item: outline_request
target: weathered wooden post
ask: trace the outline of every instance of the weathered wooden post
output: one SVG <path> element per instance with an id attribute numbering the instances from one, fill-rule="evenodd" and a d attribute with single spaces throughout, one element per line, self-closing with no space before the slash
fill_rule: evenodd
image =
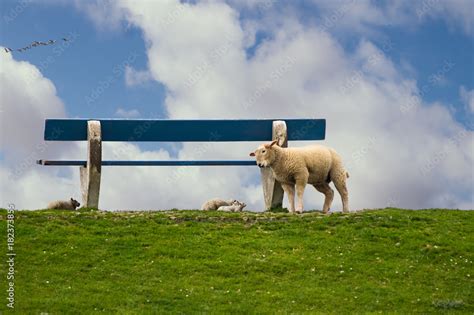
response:
<path id="1" fill-rule="evenodd" d="M 88 154 L 86 166 L 80 166 L 80 176 L 83 206 L 91 208 L 98 208 L 99 202 L 100 185 L 101 175 L 102 152 L 101 145 L 101 126 L 100 121 L 88 121 L 87 130 L 88 147 L 87 154 Z"/>
<path id="2" fill-rule="evenodd" d="M 277 208 L 282 206 L 284 192 L 279 182 L 275 180 L 272 170 L 268 167 L 260 168 L 261 172 L 262 186 L 264 195 L 265 207 L 267 211 L 273 208 Z M 273 121 L 272 132 L 272 140 L 277 140 L 280 147 L 288 147 L 288 140 L 286 123 L 283 121 Z"/>

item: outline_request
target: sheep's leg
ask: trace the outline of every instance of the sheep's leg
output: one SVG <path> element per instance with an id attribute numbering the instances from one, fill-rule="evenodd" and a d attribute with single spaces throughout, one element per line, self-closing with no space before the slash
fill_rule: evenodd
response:
<path id="1" fill-rule="evenodd" d="M 290 213 L 294 213 L 295 211 L 295 202 L 294 204 L 295 190 L 294 185 L 288 184 L 282 184 L 282 187 L 285 193 L 287 194 L 289 202 L 289 211 Z"/>
<path id="2" fill-rule="evenodd" d="M 336 176 L 331 176 L 332 179 L 336 188 L 340 194 L 343 206 L 343 212 L 349 212 L 348 197 L 348 191 L 346 185 L 346 172 L 344 171 L 345 172 L 341 172 Z"/>
<path id="3" fill-rule="evenodd" d="M 302 213 L 303 211 L 303 197 L 304 191 L 307 181 L 305 180 L 297 180 L 296 183 L 296 191 L 298 200 L 298 204 L 296 210 L 297 213 Z"/>
<path id="4" fill-rule="evenodd" d="M 325 199 L 323 209 L 323 213 L 325 213 L 326 214 L 329 210 L 331 206 L 334 196 L 334 192 L 332 188 L 326 183 L 321 183 L 323 184 L 319 184 L 313 185 L 316 189 L 317 190 L 325 195 Z"/>

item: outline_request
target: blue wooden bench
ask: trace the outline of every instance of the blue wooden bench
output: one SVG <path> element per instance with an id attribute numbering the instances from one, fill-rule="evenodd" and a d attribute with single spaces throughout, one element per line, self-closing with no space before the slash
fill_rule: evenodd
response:
<path id="1" fill-rule="evenodd" d="M 255 141 L 264 142 L 278 139 L 279 146 L 286 147 L 289 140 L 325 140 L 326 121 L 322 119 L 292 119 L 278 120 L 268 119 L 248 120 L 244 119 L 240 120 L 128 120 L 106 119 L 95 120 L 81 119 L 46 119 L 45 124 L 44 141 L 88 141 L 88 152 L 86 160 L 38 160 L 37 164 L 53 166 L 80 166 L 81 189 L 84 207 L 98 208 L 100 187 L 101 166 L 245 166 L 256 165 L 255 160 L 178 160 L 158 161 L 102 160 L 102 141 L 152 142 L 216 142 Z M 283 191 L 279 183 L 275 181 L 270 169 L 261 169 L 265 203 L 266 209 L 281 206 L 283 198 Z M 242 152 L 242 156 L 248 156 L 247 152 Z"/>

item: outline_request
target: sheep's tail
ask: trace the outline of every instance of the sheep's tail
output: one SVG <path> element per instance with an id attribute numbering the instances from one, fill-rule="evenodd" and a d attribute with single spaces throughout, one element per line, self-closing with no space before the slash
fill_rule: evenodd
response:
<path id="1" fill-rule="evenodd" d="M 345 172 L 346 178 L 349 178 L 350 177 L 348 172 L 347 171 Z"/>

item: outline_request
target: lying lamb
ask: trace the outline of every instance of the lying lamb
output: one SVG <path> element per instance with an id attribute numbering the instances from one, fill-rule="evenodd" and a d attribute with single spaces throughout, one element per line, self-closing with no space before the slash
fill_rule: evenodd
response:
<path id="1" fill-rule="evenodd" d="M 52 209 L 71 210 L 76 210 L 76 208 L 80 206 L 80 203 L 74 199 L 73 198 L 69 198 L 71 199 L 67 201 L 60 200 L 54 201 L 49 203 L 47 207 L 48 209 Z"/>
<path id="2" fill-rule="evenodd" d="M 317 190 L 325 195 L 325 200 L 323 208 L 324 213 L 328 212 L 334 197 L 334 191 L 330 188 L 329 184 L 332 180 L 336 188 L 341 196 L 344 212 L 349 212 L 348 199 L 348 191 L 346 185 L 346 179 L 349 175 L 344 168 L 340 157 L 333 149 L 317 145 L 302 147 L 286 148 L 282 148 L 276 145 L 277 141 L 268 144 L 262 145 L 254 152 L 250 153 L 250 156 L 255 156 L 258 167 L 270 167 L 277 181 L 281 183 L 284 190 L 288 196 L 289 202 L 290 212 L 295 212 L 294 197 L 296 184 L 296 192 L 298 200 L 296 212 L 303 213 L 303 195 L 306 184 L 308 183 L 314 186 Z"/>
<path id="3" fill-rule="evenodd" d="M 202 205 L 201 210 L 217 210 L 219 207 L 224 206 L 229 206 L 233 204 L 233 203 L 237 201 L 235 199 L 225 200 L 217 198 L 216 198 L 209 200 Z"/>
<path id="4" fill-rule="evenodd" d="M 227 206 L 220 206 L 217 210 L 221 211 L 240 212 L 241 212 L 246 205 L 245 203 L 235 200 L 231 205 Z"/>

